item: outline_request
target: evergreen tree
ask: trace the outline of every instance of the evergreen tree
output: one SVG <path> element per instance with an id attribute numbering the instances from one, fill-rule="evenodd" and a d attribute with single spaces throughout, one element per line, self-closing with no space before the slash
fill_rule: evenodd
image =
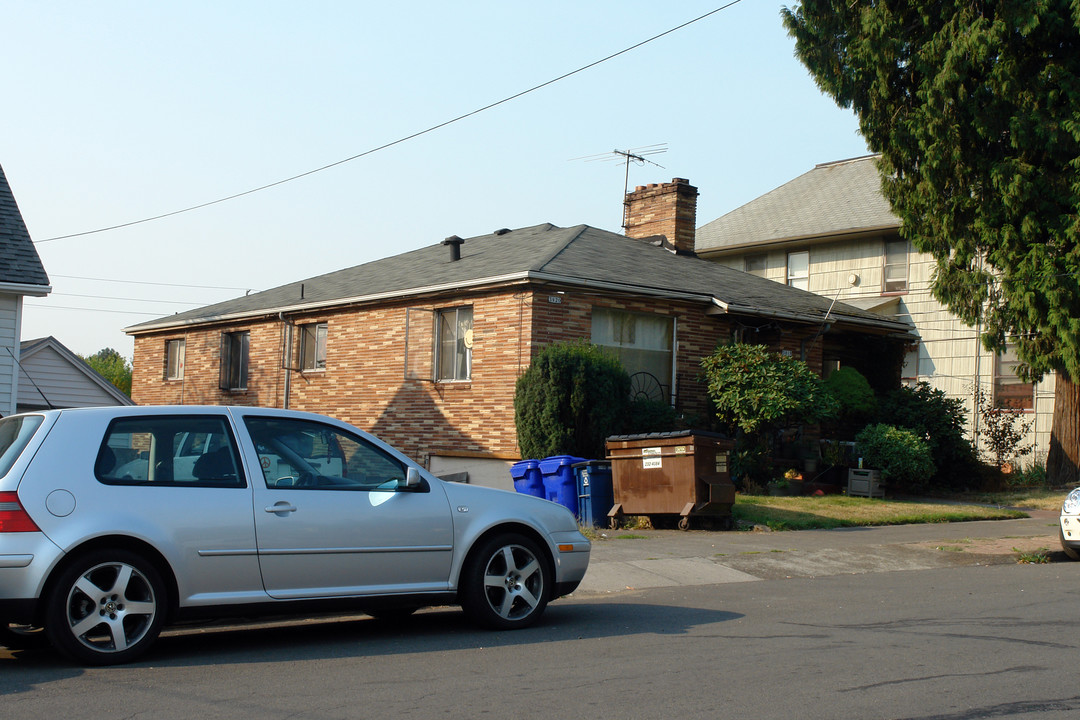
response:
<path id="1" fill-rule="evenodd" d="M 901 235 L 937 260 L 932 293 L 963 321 L 978 328 L 985 349 L 1001 352 L 1007 342 L 1016 345 L 1022 379 L 1035 380 L 1056 371 L 1054 420 L 1046 472 L 1052 483 L 1080 483 L 1080 155 L 1080 3 L 1063 0 L 882 0 L 804 0 L 793 9 L 782 11 L 785 25 L 796 40 L 796 53 L 825 93 L 855 112 L 870 149 L 881 154 L 882 191 L 902 221 Z"/>

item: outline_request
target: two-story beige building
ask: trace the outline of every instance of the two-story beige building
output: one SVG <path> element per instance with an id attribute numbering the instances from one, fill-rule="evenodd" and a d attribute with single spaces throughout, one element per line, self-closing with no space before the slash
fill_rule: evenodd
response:
<path id="1" fill-rule="evenodd" d="M 1016 358 L 1010 351 L 998 356 L 983 350 L 978 340 L 979 328 L 968 327 L 931 296 L 931 285 L 935 264 L 932 256 L 915 251 L 899 234 L 900 223 L 882 194 L 875 156 L 825 163 L 733 211 L 697 229 L 695 245 L 697 256 L 901 321 L 910 321 L 920 338 L 906 353 L 902 377 L 909 385 L 923 380 L 952 397 L 963 398 L 969 410 L 968 430 L 979 436 L 978 418 L 972 412 L 974 387 L 980 387 L 997 405 L 1017 409 L 1030 424 L 1035 458 L 1044 459 L 1049 446 L 1054 398 L 1053 376 L 1034 385 L 1020 381 L 1014 374 Z M 825 363 L 843 364 L 842 358 L 825 358 Z"/>

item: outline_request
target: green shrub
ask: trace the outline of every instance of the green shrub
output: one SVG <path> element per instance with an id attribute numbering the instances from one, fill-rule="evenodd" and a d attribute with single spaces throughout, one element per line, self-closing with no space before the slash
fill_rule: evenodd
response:
<path id="1" fill-rule="evenodd" d="M 843 420 L 864 421 L 872 416 L 877 407 L 877 402 L 872 389 L 866 378 L 854 368 L 845 366 L 833 372 L 824 382 L 825 386 L 837 402 L 838 406 L 838 417 Z"/>
<path id="2" fill-rule="evenodd" d="M 701 360 L 708 393 L 714 404 L 717 417 L 733 435 L 738 430 L 751 434 L 803 423 L 815 423 L 835 415 L 836 403 L 817 377 L 803 361 L 771 352 L 762 345 L 732 344 L 718 346 L 714 352 Z"/>
<path id="3" fill-rule="evenodd" d="M 952 488 L 961 488 L 978 474 L 978 463 L 973 448 L 964 433 L 967 417 L 963 401 L 958 398 L 948 398 L 943 391 L 931 388 L 927 382 L 920 382 L 914 388 L 902 387 L 888 394 L 879 405 L 879 417 L 881 422 L 912 430 L 920 439 L 927 443 L 937 468 L 930 484 Z"/>
<path id="4" fill-rule="evenodd" d="M 541 348 L 534 357 L 529 367 L 517 381 L 514 402 L 518 444 L 523 457 L 538 458 L 566 454 L 589 458 L 603 458 L 605 453 L 605 438 L 621 430 L 628 412 L 630 385 L 629 377 L 615 356 L 590 343 L 579 341 L 571 343 L 555 343 Z"/>
<path id="5" fill-rule="evenodd" d="M 883 480 L 896 490 L 916 490 L 924 487 L 936 471 L 928 445 L 911 430 L 883 424 L 869 425 L 859 432 L 856 438 L 859 453 L 867 467 L 878 469 Z"/>
<path id="6" fill-rule="evenodd" d="M 621 430 L 623 434 L 635 434 L 669 432 L 688 428 L 678 413 L 669 403 L 643 398 L 637 398 L 630 401 L 626 418 Z"/>

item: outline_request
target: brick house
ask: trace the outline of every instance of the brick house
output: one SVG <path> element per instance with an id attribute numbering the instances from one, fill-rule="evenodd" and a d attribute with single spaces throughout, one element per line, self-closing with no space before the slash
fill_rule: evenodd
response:
<path id="1" fill-rule="evenodd" d="M 882 193 L 875 155 L 822 164 L 745 205 L 697 229 L 695 251 L 699 257 L 787 285 L 796 286 L 911 325 L 916 339 L 908 348 L 902 373 L 904 383 L 925 382 L 966 404 L 970 420 L 967 428 L 979 441 L 979 419 L 973 412 L 973 387 L 980 387 L 1000 407 L 1012 408 L 1030 422 L 1031 430 L 1026 442 L 1034 445 L 1033 457 L 1043 459 L 1049 446 L 1054 400 L 1053 374 L 1036 384 L 1021 381 L 1013 372 L 1018 359 L 1011 350 L 998 355 L 982 349 L 976 330 L 967 326 L 932 296 L 931 283 L 936 264 L 931 255 L 918 252 L 899 236 L 900 222 Z M 826 358 L 826 363 L 840 363 L 842 358 Z"/>
<path id="2" fill-rule="evenodd" d="M 878 373 L 883 382 L 897 382 L 907 324 L 699 259 L 692 252 L 696 190 L 681 178 L 670 183 L 642 187 L 628 195 L 627 236 L 584 225 L 567 228 L 544 224 L 464 239 L 454 237 L 424 248 L 127 328 L 135 342 L 132 398 L 138 403 L 258 405 L 308 410 L 336 416 L 378 434 L 439 474 L 469 472 L 470 482 L 511 488 L 507 466 L 518 459 L 513 403 L 515 383 L 538 347 L 554 341 L 584 338 L 615 350 L 640 392 L 670 403 L 681 412 L 706 416 L 709 402 L 698 380 L 700 358 L 730 339 L 762 342 L 803 358 L 820 371 L 823 356 L 838 347 L 881 349 L 875 364 L 884 369 L 883 357 L 894 357 L 893 371 Z"/>

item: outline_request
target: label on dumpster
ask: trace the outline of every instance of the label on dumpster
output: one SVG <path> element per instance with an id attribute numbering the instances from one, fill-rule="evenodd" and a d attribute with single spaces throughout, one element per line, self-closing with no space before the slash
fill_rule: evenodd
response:
<path id="1" fill-rule="evenodd" d="M 651 448 L 642 448 L 642 452 L 643 468 L 648 469 L 662 468 L 661 448 L 657 447 Z"/>
<path id="2" fill-rule="evenodd" d="M 681 456 L 686 455 L 686 446 L 677 446 L 673 449 L 676 456 Z"/>

